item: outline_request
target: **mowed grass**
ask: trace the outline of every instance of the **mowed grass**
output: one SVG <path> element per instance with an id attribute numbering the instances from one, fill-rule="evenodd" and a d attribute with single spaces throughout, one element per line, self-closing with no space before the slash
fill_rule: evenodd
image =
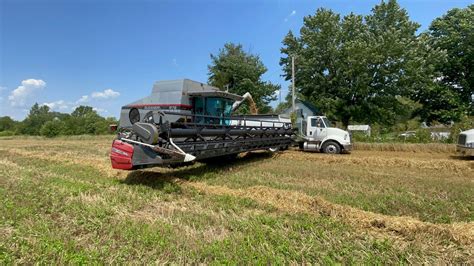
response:
<path id="1" fill-rule="evenodd" d="M 130 172 L 112 170 L 108 158 L 111 136 L 64 138 L 48 140 L 38 138 L 13 138 L 0 140 L 0 263 L 193 263 L 336 263 L 473 263 L 474 244 L 473 207 L 474 183 L 474 161 L 459 159 L 449 152 L 355 151 L 351 155 L 331 156 L 322 154 L 291 151 L 276 154 L 258 153 L 245 155 L 232 162 L 223 162 L 213 165 L 200 164 L 176 169 L 159 168 Z"/>

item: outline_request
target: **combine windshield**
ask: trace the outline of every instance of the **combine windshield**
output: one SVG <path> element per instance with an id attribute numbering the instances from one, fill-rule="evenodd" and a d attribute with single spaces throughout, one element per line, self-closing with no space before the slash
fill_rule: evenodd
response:
<path id="1" fill-rule="evenodd" d="M 207 98 L 206 101 L 206 115 L 215 116 L 220 116 L 218 117 L 225 116 L 229 116 L 231 115 L 232 107 L 232 101 L 224 98 Z"/>
<path id="2" fill-rule="evenodd" d="M 220 118 L 200 117 L 196 117 L 195 121 L 198 123 L 215 124 L 227 125 L 231 122 L 227 119 L 219 119 L 225 117 L 230 117 L 232 111 L 232 107 L 233 101 L 228 99 L 215 97 L 210 97 L 206 98 L 196 97 L 194 101 L 194 113 L 198 115 L 211 116 Z"/>

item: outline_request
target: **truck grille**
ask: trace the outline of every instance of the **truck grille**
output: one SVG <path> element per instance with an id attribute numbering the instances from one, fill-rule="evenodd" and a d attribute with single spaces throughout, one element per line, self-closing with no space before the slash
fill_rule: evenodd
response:
<path id="1" fill-rule="evenodd" d="M 458 144 L 461 145 L 465 145 L 466 143 L 467 135 L 463 134 L 460 134 L 458 138 Z"/>

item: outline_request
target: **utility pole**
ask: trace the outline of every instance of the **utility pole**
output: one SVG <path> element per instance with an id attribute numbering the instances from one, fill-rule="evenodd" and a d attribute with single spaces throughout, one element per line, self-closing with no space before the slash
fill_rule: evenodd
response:
<path id="1" fill-rule="evenodd" d="M 292 112 L 295 112 L 296 109 L 295 104 L 295 56 L 290 57 L 292 58 Z"/>

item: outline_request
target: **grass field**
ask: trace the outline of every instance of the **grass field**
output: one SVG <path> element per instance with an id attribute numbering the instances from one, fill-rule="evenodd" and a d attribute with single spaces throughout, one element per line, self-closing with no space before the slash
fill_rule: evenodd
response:
<path id="1" fill-rule="evenodd" d="M 147 263 L 229 262 L 234 263 L 363 263 L 474 263 L 474 161 L 457 158 L 452 152 L 452 146 L 403 146 L 383 146 L 358 144 L 359 149 L 348 155 L 331 156 L 323 154 L 288 151 L 276 154 L 256 153 L 243 155 L 235 161 L 212 165 L 199 164 L 177 169 L 159 168 L 134 172 L 116 171 L 110 168 L 108 154 L 112 136 L 64 138 L 48 140 L 38 138 L 0 138 L 0 263 L 124 263 L 128 262 Z"/>

